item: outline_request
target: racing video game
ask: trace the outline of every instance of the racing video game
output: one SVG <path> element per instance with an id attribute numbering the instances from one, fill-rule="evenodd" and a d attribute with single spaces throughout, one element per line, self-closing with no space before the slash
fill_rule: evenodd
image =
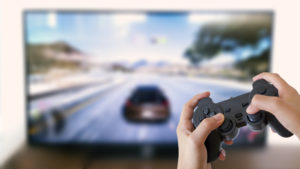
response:
<path id="1" fill-rule="evenodd" d="M 23 13 L 24 21 L 24 40 L 26 69 L 27 133 L 29 142 L 35 144 L 116 144 L 120 145 L 133 144 L 160 144 L 177 145 L 176 129 L 184 103 L 198 93 L 210 91 L 212 99 L 217 102 L 251 91 L 252 87 L 252 77 L 260 72 L 269 71 L 272 51 L 272 37 L 273 11 L 239 11 L 235 12 L 227 11 L 188 11 L 184 12 L 176 11 L 156 12 L 146 11 L 41 11 L 28 10 Z M 265 132 L 253 132 L 244 126 L 234 142 L 234 146 L 262 145 L 265 141 Z"/>

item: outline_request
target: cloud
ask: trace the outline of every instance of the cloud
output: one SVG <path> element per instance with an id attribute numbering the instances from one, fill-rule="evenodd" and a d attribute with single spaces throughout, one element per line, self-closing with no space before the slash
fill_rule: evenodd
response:
<path id="1" fill-rule="evenodd" d="M 112 21 L 114 25 L 118 31 L 118 33 L 117 35 L 121 37 L 127 37 L 129 33 L 130 29 L 130 26 L 135 23 L 142 23 L 146 21 L 146 15 L 142 14 L 116 14 L 112 16 Z"/>
<path id="2" fill-rule="evenodd" d="M 229 54 L 221 54 L 217 56 L 210 60 L 207 60 L 201 63 L 203 64 L 200 65 L 205 66 L 209 66 L 207 67 L 213 66 L 217 66 L 221 67 L 226 66 L 232 66 L 234 64 L 235 60 L 233 55 Z"/>
<path id="3" fill-rule="evenodd" d="M 117 14 L 113 15 L 113 23 L 118 26 L 130 25 L 130 24 L 134 23 L 138 23 L 145 22 L 146 20 L 146 16 L 143 14 Z"/>
<path id="4" fill-rule="evenodd" d="M 48 14 L 48 19 L 47 17 L 48 21 L 48 26 L 52 28 L 56 28 L 57 24 L 57 20 L 56 13 L 54 12 L 52 12 Z"/>
<path id="5" fill-rule="evenodd" d="M 228 15 L 220 14 L 205 14 L 193 13 L 188 16 L 188 21 L 193 24 L 201 24 L 211 22 L 226 20 L 229 16 Z"/>

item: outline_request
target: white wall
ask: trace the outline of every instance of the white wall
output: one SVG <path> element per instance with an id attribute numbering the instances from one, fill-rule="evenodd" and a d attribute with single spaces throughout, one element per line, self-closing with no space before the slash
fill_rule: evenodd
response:
<path id="1" fill-rule="evenodd" d="M 179 10 L 192 9 L 217 10 L 215 9 L 230 10 L 243 10 L 272 9 L 276 12 L 275 29 L 275 39 L 273 59 L 273 71 L 281 74 L 290 84 L 294 86 L 300 91 L 300 80 L 299 76 L 300 70 L 300 62 L 299 56 L 300 22 L 300 4 L 297 4 L 297 0 L 163 0 L 101 0 L 33 0 L 2 0 L 0 7 L 0 42 L 1 46 L 0 55 L 1 98 L 0 125 L 0 151 L 0 164 L 16 150 L 25 141 L 24 82 L 24 66 L 22 24 L 22 11 L 25 9 L 89 9 L 137 9 L 170 10 L 175 9 Z M 299 144 L 295 138 L 286 140 L 279 137 L 274 134 L 269 134 L 269 145 L 284 144 Z"/>

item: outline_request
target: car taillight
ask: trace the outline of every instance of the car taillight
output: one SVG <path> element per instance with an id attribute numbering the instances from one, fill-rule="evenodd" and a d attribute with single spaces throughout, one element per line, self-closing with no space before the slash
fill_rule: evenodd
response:
<path id="1" fill-rule="evenodd" d="M 132 106 L 132 103 L 129 99 L 126 103 L 126 106 Z"/>
<path id="2" fill-rule="evenodd" d="M 168 101 L 163 101 L 163 105 L 167 107 L 169 105 Z"/>

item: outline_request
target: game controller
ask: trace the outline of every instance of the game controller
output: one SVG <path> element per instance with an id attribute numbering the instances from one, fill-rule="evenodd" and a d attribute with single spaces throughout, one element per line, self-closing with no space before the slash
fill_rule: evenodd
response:
<path id="1" fill-rule="evenodd" d="M 269 96 L 278 96 L 278 91 L 273 85 L 262 79 L 254 82 L 252 91 L 248 93 L 217 103 L 214 103 L 211 98 L 207 97 L 200 100 L 194 110 L 192 121 L 195 128 L 206 118 L 213 116 L 218 113 L 223 113 L 225 118 L 223 124 L 215 130 L 210 133 L 205 142 L 205 145 L 207 149 L 207 162 L 211 162 L 216 160 L 220 153 L 221 142 L 224 140 L 230 140 L 234 139 L 237 135 L 240 128 L 246 125 L 252 130 L 257 131 L 262 131 L 267 124 L 282 137 L 289 137 L 294 135 L 284 127 L 271 113 L 264 111 L 260 111 L 255 114 L 247 114 L 246 110 L 252 99 L 255 94 L 259 94 Z"/>

